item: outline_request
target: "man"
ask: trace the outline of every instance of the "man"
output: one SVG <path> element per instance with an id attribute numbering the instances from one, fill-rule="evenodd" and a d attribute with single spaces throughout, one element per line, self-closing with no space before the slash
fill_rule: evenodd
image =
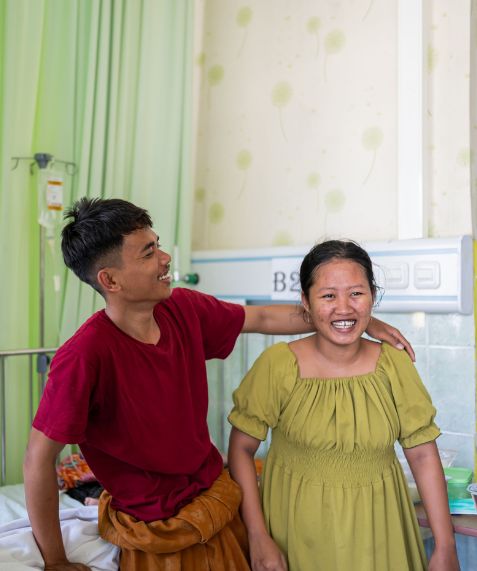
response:
<path id="1" fill-rule="evenodd" d="M 240 332 L 258 332 L 266 334 L 297 334 L 311 331 L 295 306 L 238 306 L 184 288 L 171 289 L 170 256 L 162 251 L 147 212 L 124 200 L 81 199 L 65 214 L 70 220 L 62 232 L 62 250 L 66 265 L 104 297 L 107 308 L 96 313 L 58 350 L 52 362 L 48 382 L 34 421 L 24 465 L 27 506 L 34 535 L 45 562 L 45 569 L 59 571 L 88 569 L 85 565 L 67 561 L 59 523 L 55 459 L 66 443 L 78 443 L 91 469 L 106 491 L 100 500 L 99 525 L 101 536 L 122 548 L 121 569 L 211 569 L 237 571 L 248 568 L 245 537 L 238 513 L 240 490 L 224 471 L 220 454 L 210 441 L 207 425 L 207 398 L 206 359 L 228 357 Z M 370 335 L 411 351 L 407 342 L 398 331 L 373 318 Z"/>

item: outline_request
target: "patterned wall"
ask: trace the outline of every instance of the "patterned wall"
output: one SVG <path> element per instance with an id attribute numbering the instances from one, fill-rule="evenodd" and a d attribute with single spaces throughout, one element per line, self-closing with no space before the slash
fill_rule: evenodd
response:
<path id="1" fill-rule="evenodd" d="M 246 3 L 234 0 L 197 0 L 198 34 L 196 61 L 198 109 L 193 249 L 232 248 L 308 244 L 326 236 L 374 240 L 397 237 L 397 20 L 398 0 L 252 0 Z M 426 46 L 427 110 L 425 155 L 429 190 L 429 230 L 431 237 L 471 233 L 470 198 L 470 131 L 469 106 L 470 44 L 470 1 L 437 0 L 426 2 Z"/>

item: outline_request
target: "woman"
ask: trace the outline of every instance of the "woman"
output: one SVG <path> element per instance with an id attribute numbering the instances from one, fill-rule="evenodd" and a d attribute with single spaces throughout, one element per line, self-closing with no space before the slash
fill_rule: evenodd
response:
<path id="1" fill-rule="evenodd" d="M 229 465 L 233 478 L 243 487 L 242 515 L 248 531 L 252 570 L 329 571 L 417 571 L 428 568 L 416 517 L 403 473 L 394 451 L 394 443 L 398 439 L 410 464 L 437 544 L 428 566 L 431 571 L 457 571 L 459 567 L 447 501 L 446 485 L 435 441 L 440 432 L 434 423 L 435 409 L 408 355 L 389 346 L 361 338 L 370 320 L 377 291 L 370 258 L 364 250 L 353 242 L 328 241 L 314 247 L 303 260 L 300 271 L 304 318 L 316 326 L 316 334 L 290 343 L 279 343 L 269 348 L 259 357 L 234 394 L 234 408 L 228 418 L 233 425 L 229 450 Z M 262 476 L 262 513 L 253 460 L 261 440 L 265 440 L 269 427 L 272 431 L 272 441 Z"/>

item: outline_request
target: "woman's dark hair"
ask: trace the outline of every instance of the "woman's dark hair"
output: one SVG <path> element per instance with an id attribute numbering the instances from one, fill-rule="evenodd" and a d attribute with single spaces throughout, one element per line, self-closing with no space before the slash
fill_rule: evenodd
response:
<path id="1" fill-rule="evenodd" d="M 119 253 L 125 236 L 137 230 L 152 227 L 152 221 L 147 211 L 127 201 L 120 199 L 113 199 L 89 198 L 83 197 L 73 204 L 71 208 L 67 209 L 64 216 L 65 220 L 72 219 L 63 229 L 61 246 L 65 264 L 83 281 L 89 284 L 100 293 L 102 293 L 96 278 L 97 272 L 106 265 L 121 264 Z"/>
<path id="2" fill-rule="evenodd" d="M 313 284 L 316 271 L 319 267 L 325 263 L 335 259 L 341 259 L 354 261 L 362 266 L 365 272 L 373 298 L 376 299 L 376 294 L 380 288 L 376 283 L 371 260 L 367 252 L 356 243 L 352 241 L 331 240 L 316 244 L 303 259 L 300 269 L 300 279 L 301 289 L 308 300 L 309 290 Z"/>

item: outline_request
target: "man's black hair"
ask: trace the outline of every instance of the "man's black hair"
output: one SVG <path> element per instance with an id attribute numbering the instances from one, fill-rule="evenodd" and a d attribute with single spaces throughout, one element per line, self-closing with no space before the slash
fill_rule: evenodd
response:
<path id="1" fill-rule="evenodd" d="M 103 266 L 120 264 L 119 252 L 125 236 L 137 230 L 152 227 L 152 221 L 147 211 L 125 200 L 119 199 L 88 198 L 84 197 L 74 203 L 71 208 L 66 210 L 64 216 L 65 220 L 71 219 L 62 230 L 62 241 L 61 246 L 65 264 L 70 269 L 83 281 L 90 285 L 102 295 L 102 292 L 96 278 L 98 272 Z"/>

